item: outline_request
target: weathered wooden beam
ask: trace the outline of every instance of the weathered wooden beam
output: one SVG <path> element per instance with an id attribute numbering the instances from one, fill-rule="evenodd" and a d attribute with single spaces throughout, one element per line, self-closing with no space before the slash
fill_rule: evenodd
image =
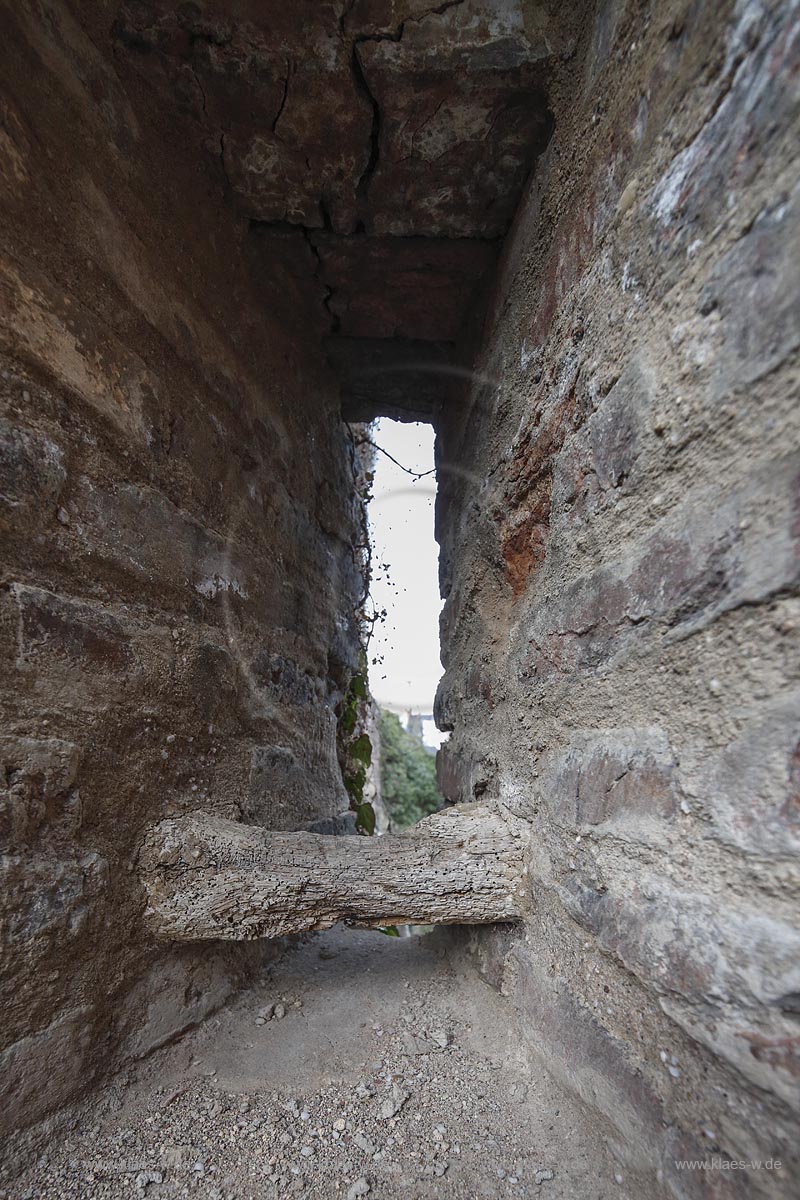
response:
<path id="1" fill-rule="evenodd" d="M 148 832 L 140 856 L 140 868 L 148 899 L 147 917 L 152 929 L 162 938 L 180 941 L 216 939 L 245 940 L 322 929 L 344 920 L 363 925 L 485 923 L 519 919 L 524 903 L 524 856 L 526 837 L 522 823 L 486 806 L 471 805 L 438 812 L 402 834 L 370 838 L 267 831 L 204 814 L 164 820 Z"/>

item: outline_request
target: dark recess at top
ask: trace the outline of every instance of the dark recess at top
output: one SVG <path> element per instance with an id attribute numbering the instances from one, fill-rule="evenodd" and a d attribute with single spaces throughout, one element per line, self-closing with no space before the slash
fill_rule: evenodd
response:
<path id="1" fill-rule="evenodd" d="M 476 314 L 529 173 L 553 132 L 546 91 L 553 59 L 572 52 L 561 11 L 524 0 L 449 0 L 434 7 L 416 0 L 296 0 L 240 0 L 206 3 L 131 0 L 121 6 L 113 27 L 114 46 L 163 97 L 167 114 L 178 106 L 196 133 L 199 152 L 216 158 L 228 201 L 249 217 L 255 264 L 274 303 L 302 296 L 313 331 L 325 339 L 329 361 L 341 378 L 344 416 L 365 420 L 379 413 L 408 418 L 430 417 L 452 386 L 445 366 L 456 362 L 456 344 Z"/>

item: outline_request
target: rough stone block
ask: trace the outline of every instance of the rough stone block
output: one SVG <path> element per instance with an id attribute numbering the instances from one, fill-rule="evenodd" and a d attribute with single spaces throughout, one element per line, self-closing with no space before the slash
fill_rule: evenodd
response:
<path id="1" fill-rule="evenodd" d="M 432 330 L 443 343 L 455 341 L 478 285 L 494 264 L 497 251 L 494 243 L 480 239 L 379 238 L 357 241 L 316 234 L 314 241 L 319 250 L 324 277 L 334 291 L 330 309 L 337 314 L 342 335 L 348 338 L 397 339 L 401 347 L 409 341 L 430 339 Z"/>
<path id="2" fill-rule="evenodd" d="M 438 749 L 436 759 L 437 786 L 445 799 L 452 803 L 469 802 L 474 798 L 472 794 L 472 765 L 466 754 L 454 752 L 453 748 L 445 744 Z"/>
<path id="3" fill-rule="evenodd" d="M 797 1033 L 797 993 L 791 993 L 777 1001 L 774 1009 L 725 1008 L 716 1004 L 690 1005 L 673 996 L 662 997 L 660 1003 L 664 1012 L 695 1040 L 731 1066 L 747 1080 L 765 1093 L 778 1095 L 795 1113 L 800 1112 L 800 1037 Z"/>
<path id="4" fill-rule="evenodd" d="M 121 672 L 131 665 L 133 658 L 130 637 L 119 620 L 101 606 L 68 599 L 43 589 L 16 584 L 14 590 L 20 614 L 20 650 L 18 665 L 23 670 L 47 656 L 58 656 L 100 671 Z"/>
<path id="5" fill-rule="evenodd" d="M 591 453 L 591 465 L 603 490 L 619 488 L 631 475 L 640 452 L 640 445 L 646 418 L 652 404 L 652 389 L 639 366 L 633 363 L 624 372 L 589 419 L 588 430 Z"/>
<path id="6" fill-rule="evenodd" d="M 644 836 L 674 814 L 676 805 L 676 761 L 665 732 L 656 728 L 617 728 L 587 732 L 574 738 L 565 753 L 550 757 L 543 763 L 539 786 L 557 821 L 571 828 L 625 829 L 628 836 Z"/>
<path id="7" fill-rule="evenodd" d="M 79 793 L 73 789 L 81 753 L 75 744 L 54 738 L 40 739 L 7 736 L 0 738 L 0 846 L 5 850 L 25 845 L 39 830 L 44 823 L 57 826 L 62 833 L 72 837 L 80 826 L 81 813 Z"/>
<path id="8" fill-rule="evenodd" d="M 664 1112 L 659 1099 L 642 1075 L 630 1064 L 625 1047 L 608 1033 L 571 995 L 563 979 L 547 973 L 542 964 L 520 945 L 514 951 L 520 1002 L 532 1046 L 541 1053 L 549 1070 L 580 1096 L 598 1114 L 617 1153 L 627 1167 L 654 1172 L 659 1156 L 657 1149 Z"/>
<path id="9" fill-rule="evenodd" d="M 49 436 L 34 430 L 22 427 L 0 418 L 0 512 L 8 519 L 19 521 L 22 517 L 34 515 L 40 523 L 47 509 L 54 506 L 66 479 L 65 455 L 61 446 Z"/>
<path id="10" fill-rule="evenodd" d="M 262 650 L 254 658 L 251 668 L 253 678 L 257 685 L 281 704 L 304 707 L 311 705 L 317 697 L 317 681 L 294 660 L 280 654 Z"/>
<path id="11" fill-rule="evenodd" d="M 244 955 L 233 955 L 225 950 L 208 948 L 202 955 L 183 953 L 171 958 L 163 958 L 142 976 L 128 996 L 117 1020 L 118 1029 L 126 1044 L 125 1055 L 138 1059 L 165 1045 L 201 1022 L 220 1007 L 234 992 L 241 983 L 242 958 L 256 960 L 264 957 L 263 951 L 251 950 Z"/>
<path id="12" fill-rule="evenodd" d="M 632 362 L 627 366 L 587 422 L 567 441 L 555 460 L 552 495 L 553 521 L 567 507 L 571 521 L 584 521 L 599 509 L 613 503 L 619 491 L 636 485 L 637 467 L 642 452 L 653 403 L 653 389 L 650 379 L 638 362 Z"/>
<path id="13" fill-rule="evenodd" d="M 521 672 L 547 676 L 595 667 L 660 630 L 681 637 L 705 627 L 719 615 L 744 603 L 760 601 L 795 584 L 800 575 L 796 505 L 800 458 L 792 455 L 758 466 L 750 476 L 721 493 L 714 488 L 690 495 L 647 536 L 629 547 L 624 555 L 566 586 L 552 604 L 538 607 L 529 625 L 530 650 Z"/>
<path id="14" fill-rule="evenodd" d="M 0 868 L 3 884 L 2 909 L 4 918 L 2 935 L 4 944 L 18 956 L 32 951 L 31 943 L 46 941 L 66 951 L 65 943 L 79 934 L 83 929 L 96 900 L 106 888 L 109 868 L 107 861 L 95 853 L 87 853 L 80 857 L 55 858 L 5 857 Z"/>
<path id="15" fill-rule="evenodd" d="M 671 886 L 659 877 L 618 865 L 612 873 L 606 871 L 602 890 L 588 885 L 579 872 L 569 872 L 558 890 L 569 912 L 596 936 L 603 948 L 659 993 L 677 995 L 694 1003 L 770 1005 L 800 990 L 800 932 L 782 920 L 753 908 L 722 906 L 712 896 Z"/>
<path id="16" fill-rule="evenodd" d="M 442 677 L 439 682 L 434 700 L 434 717 L 437 728 L 443 731 L 452 731 L 455 726 L 456 714 L 458 710 L 457 686 L 458 674 L 456 668 L 452 672 L 448 669 Z"/>
<path id="17" fill-rule="evenodd" d="M 402 38 L 366 40 L 358 49 L 361 66 L 384 115 L 383 150 L 369 191 L 373 210 L 370 230 L 396 237 L 412 232 L 436 236 L 496 238 L 507 230 L 529 170 L 548 140 L 550 126 L 537 61 L 551 53 L 554 42 L 566 42 L 565 30 L 523 28 L 513 9 L 477 2 L 471 24 L 465 26 L 451 10 L 428 10 L 425 20 L 405 22 Z M 437 51 L 432 57 L 432 37 Z"/>
<path id="18" fill-rule="evenodd" d="M 793 1 L 769 12 L 756 0 L 745 0 L 737 6 L 736 19 L 725 29 L 725 54 L 718 86 L 721 101 L 711 106 L 697 133 L 676 156 L 649 198 L 661 260 L 674 259 L 671 277 L 675 279 L 685 263 L 688 245 L 719 234 L 719 226 L 733 215 L 731 199 L 746 192 L 777 149 L 775 131 L 782 130 L 791 138 L 797 103 L 796 77 L 800 48 L 797 37 L 796 5 Z M 787 256 L 787 270 L 792 258 Z"/>
<path id="19" fill-rule="evenodd" d="M 590 264 L 599 230 L 597 218 L 598 195 L 591 184 L 582 197 L 581 204 L 566 209 L 553 236 L 542 271 L 541 284 L 530 319 L 528 335 L 523 342 L 523 353 L 537 350 L 545 344 L 560 306 L 584 274 Z"/>
<path id="20" fill-rule="evenodd" d="M 800 272 L 796 269 L 800 256 L 800 186 L 788 198 L 761 214 L 745 237 L 717 262 L 704 289 L 702 301 L 704 307 L 717 306 L 722 319 L 723 345 L 715 365 L 712 389 L 714 400 L 721 399 L 733 389 L 750 385 L 776 368 L 800 345 Z"/>
<path id="21" fill-rule="evenodd" d="M 707 753 L 697 768 L 684 774 L 683 784 L 693 804 L 709 823 L 713 836 L 744 855 L 768 856 L 800 853 L 800 694 L 791 692 L 774 698 L 756 719 L 749 720 L 739 736 L 715 752 Z"/>
<path id="22" fill-rule="evenodd" d="M 308 708 L 302 746 L 273 744 L 256 747 L 252 750 L 249 793 L 242 805 L 244 821 L 278 830 L 299 830 L 315 819 L 322 817 L 334 817 L 349 806 L 336 755 L 336 723 L 334 714 L 329 708 Z"/>
<path id="23" fill-rule="evenodd" d="M 32 1123 L 75 1097 L 90 1084 L 93 1073 L 90 1054 L 93 1040 L 93 1010 L 87 1006 L 64 1012 L 47 1027 L 15 1042 L 0 1054 L 0 1130 L 7 1134 L 21 1125 Z"/>
<path id="24" fill-rule="evenodd" d="M 173 645 L 165 630 L 159 627 L 140 627 L 124 613 L 114 612 L 102 605 L 78 600 L 26 585 L 14 584 L 12 590 L 18 613 L 16 669 L 32 678 L 34 689 L 47 690 L 51 703 L 57 701 L 69 708 L 104 703 L 129 692 L 133 685 L 149 681 L 151 700 L 167 685 L 172 672 Z"/>
<path id="25" fill-rule="evenodd" d="M 84 476 L 79 482 L 73 503 L 78 534 L 92 559 L 100 558 L 161 588 L 165 585 L 212 601 L 220 596 L 232 600 L 248 598 L 250 571 L 243 566 L 234 538 L 227 540 L 175 505 L 164 495 L 152 488 L 123 483 L 113 488 L 102 488 Z"/>

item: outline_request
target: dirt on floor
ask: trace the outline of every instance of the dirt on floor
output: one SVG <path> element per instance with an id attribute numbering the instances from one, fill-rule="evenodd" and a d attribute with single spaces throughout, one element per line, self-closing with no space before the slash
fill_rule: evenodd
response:
<path id="1" fill-rule="evenodd" d="M 148 1199 L 195 1197 L 211 1200 L 277 1200 L 281 1197 L 479 1198 L 539 1197 L 543 1200 L 625 1200 L 637 1194 L 636 1181 L 623 1173 L 582 1107 L 524 1058 L 511 1004 L 476 976 L 456 974 L 438 934 L 401 939 L 339 927 L 295 947 L 253 988 L 178 1043 L 159 1052 L 113 1082 L 93 1102 L 70 1114 L 66 1126 L 14 1177 L 1 1181 L 1 1200 L 25 1200 L 143 1196 Z"/>

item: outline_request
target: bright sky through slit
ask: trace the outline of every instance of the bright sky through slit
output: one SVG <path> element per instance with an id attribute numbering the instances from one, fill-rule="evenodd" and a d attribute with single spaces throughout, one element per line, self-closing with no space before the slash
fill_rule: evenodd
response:
<path id="1" fill-rule="evenodd" d="M 372 500 L 369 506 L 373 571 L 371 597 L 375 610 L 387 609 L 386 620 L 377 623 L 369 648 L 371 691 L 378 701 L 393 708 L 432 714 L 435 691 L 442 672 L 439 655 L 438 619 L 442 604 L 438 587 L 438 547 L 434 539 L 435 475 L 415 480 L 378 451 L 376 458 Z M 419 473 L 433 469 L 433 427 L 420 423 L 401 423 L 381 418 L 371 429 L 371 439 L 405 466 Z M 443 738 L 430 721 L 425 728 L 426 741 L 437 746 Z"/>

